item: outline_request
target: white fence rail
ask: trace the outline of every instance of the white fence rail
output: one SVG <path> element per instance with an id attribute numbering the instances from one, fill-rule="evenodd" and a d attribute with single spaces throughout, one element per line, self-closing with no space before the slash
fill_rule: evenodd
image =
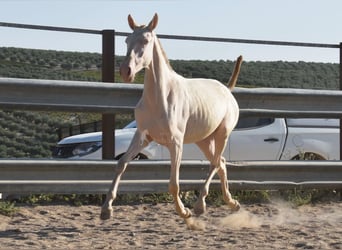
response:
<path id="1" fill-rule="evenodd" d="M 0 78 L 0 109 L 14 109 L 113 113 L 129 112 L 134 108 L 142 93 L 143 85 L 135 84 L 115 84 L 88 82 L 41 80 L 35 80 L 8 78 Z M 44 160 L 0 160 L 0 193 L 105 193 L 112 178 L 116 162 L 110 161 L 66 161 Z M 262 189 L 303 188 L 342 188 L 342 161 L 289 162 L 277 161 L 275 162 L 241 162 L 235 165 L 229 165 L 228 170 L 231 189 Z M 305 90 L 297 89 L 249 89 L 235 88 L 234 93 L 240 106 L 242 115 L 251 115 L 273 117 L 313 117 L 342 118 L 342 91 Z M 148 192 L 167 191 L 169 174 L 169 162 L 143 161 L 132 163 L 125 174 L 120 190 L 122 192 Z M 182 162 L 181 183 L 183 190 L 198 188 L 207 174 L 208 162 Z M 218 188 L 218 183 L 215 179 L 213 186 Z"/>

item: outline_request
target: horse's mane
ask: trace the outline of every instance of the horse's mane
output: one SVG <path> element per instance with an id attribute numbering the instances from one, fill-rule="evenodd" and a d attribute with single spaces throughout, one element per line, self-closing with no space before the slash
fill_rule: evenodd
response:
<path id="1" fill-rule="evenodd" d="M 173 71 L 173 69 L 165 52 L 165 51 L 162 46 L 158 37 L 156 35 L 156 39 L 155 41 L 157 42 L 160 49 L 167 65 L 169 68 L 169 69 Z"/>

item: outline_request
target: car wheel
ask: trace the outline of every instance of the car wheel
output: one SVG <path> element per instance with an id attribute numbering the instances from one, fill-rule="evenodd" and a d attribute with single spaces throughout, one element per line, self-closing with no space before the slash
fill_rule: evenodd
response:
<path id="1" fill-rule="evenodd" d="M 296 156 L 291 159 L 293 160 L 326 160 L 325 158 L 315 153 L 307 152 L 305 153 L 303 153 Z"/>

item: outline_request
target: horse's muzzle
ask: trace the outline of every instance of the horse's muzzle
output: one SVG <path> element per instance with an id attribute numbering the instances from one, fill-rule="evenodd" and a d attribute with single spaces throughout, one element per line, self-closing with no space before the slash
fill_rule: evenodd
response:
<path id="1" fill-rule="evenodd" d="M 130 83 L 131 82 L 134 80 L 134 75 L 132 75 L 132 72 L 131 67 L 130 67 L 127 65 L 121 65 L 120 70 L 120 74 L 124 82 Z"/>
<path id="2" fill-rule="evenodd" d="M 126 82 L 132 82 L 134 78 L 132 75 L 132 72 L 131 67 L 130 67 L 127 65 L 121 65 L 120 68 L 120 75 L 123 81 Z"/>

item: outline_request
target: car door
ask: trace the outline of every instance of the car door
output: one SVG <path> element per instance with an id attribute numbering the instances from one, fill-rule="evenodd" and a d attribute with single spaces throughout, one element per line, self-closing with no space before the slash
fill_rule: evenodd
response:
<path id="1" fill-rule="evenodd" d="M 190 144 L 185 144 L 183 145 L 182 160 L 206 160 L 205 156 L 204 155 L 201 151 L 196 144 L 192 143 Z M 170 155 L 168 149 L 165 147 L 160 145 L 160 146 L 162 149 L 162 159 L 170 160 Z"/>
<path id="2" fill-rule="evenodd" d="M 229 156 L 229 160 L 279 160 L 286 137 L 286 125 L 284 119 L 263 118 L 251 117 L 246 117 L 239 120 L 238 124 L 230 136 L 228 144 Z"/>

